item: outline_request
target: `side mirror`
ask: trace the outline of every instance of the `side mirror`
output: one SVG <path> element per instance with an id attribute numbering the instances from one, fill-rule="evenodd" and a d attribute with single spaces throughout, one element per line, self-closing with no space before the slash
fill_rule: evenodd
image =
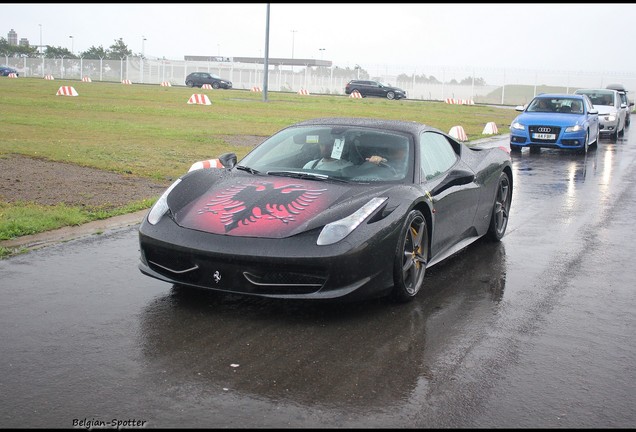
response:
<path id="1" fill-rule="evenodd" d="M 591 109 L 587 112 L 590 114 L 598 114 L 598 110 L 594 108 L 592 109 Z"/>
<path id="2" fill-rule="evenodd" d="M 236 154 L 232 152 L 228 152 L 223 154 L 219 156 L 219 160 L 223 165 L 225 168 L 230 169 L 234 167 L 236 165 L 237 161 L 237 156 Z"/>
<path id="3" fill-rule="evenodd" d="M 520 105 L 518 106 L 516 106 L 515 109 L 516 111 L 520 111 L 520 112 L 524 111 L 525 107 L 526 106 Z"/>

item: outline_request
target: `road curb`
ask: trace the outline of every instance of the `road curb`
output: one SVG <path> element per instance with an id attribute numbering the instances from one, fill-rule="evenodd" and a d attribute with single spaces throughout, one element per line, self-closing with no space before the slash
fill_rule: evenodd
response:
<path id="1" fill-rule="evenodd" d="M 148 210 L 147 209 L 124 215 L 117 216 L 107 219 L 90 222 L 79 226 L 66 227 L 46 232 L 31 235 L 23 236 L 13 239 L 0 241 L 0 246 L 9 249 L 21 250 L 24 249 L 31 250 L 87 236 L 100 234 L 105 231 L 140 224 Z"/>

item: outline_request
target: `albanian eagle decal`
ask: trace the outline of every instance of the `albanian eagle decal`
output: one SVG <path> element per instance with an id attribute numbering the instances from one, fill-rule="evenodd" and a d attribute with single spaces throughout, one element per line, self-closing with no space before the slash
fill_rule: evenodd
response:
<path id="1" fill-rule="evenodd" d="M 323 194 L 327 189 L 315 189 L 305 182 L 273 181 L 259 181 L 246 183 L 235 183 L 224 189 L 209 192 L 188 206 L 180 224 L 187 227 L 214 233 L 241 236 L 284 237 L 327 207 L 328 203 Z"/>

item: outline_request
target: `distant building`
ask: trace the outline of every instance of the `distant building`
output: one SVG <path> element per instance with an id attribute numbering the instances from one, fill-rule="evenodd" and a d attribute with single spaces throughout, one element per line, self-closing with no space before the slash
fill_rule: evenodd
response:
<path id="1" fill-rule="evenodd" d="M 19 44 L 20 46 L 29 47 L 29 42 L 27 38 L 21 38 L 19 42 Z"/>
<path id="2" fill-rule="evenodd" d="M 8 44 L 12 46 L 17 46 L 18 44 L 18 38 L 17 34 L 14 29 L 11 29 L 8 33 Z"/>
<path id="3" fill-rule="evenodd" d="M 199 56 L 187 55 L 183 57 L 185 61 L 221 62 L 227 62 L 250 63 L 263 64 L 264 60 L 263 57 L 232 57 L 210 56 Z M 268 63 L 273 66 L 309 66 L 332 67 L 332 61 L 312 59 L 271 58 L 270 58 L 269 57 Z"/>

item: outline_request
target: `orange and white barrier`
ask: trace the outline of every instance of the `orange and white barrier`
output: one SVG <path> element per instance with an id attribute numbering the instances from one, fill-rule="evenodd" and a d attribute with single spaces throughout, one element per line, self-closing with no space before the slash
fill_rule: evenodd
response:
<path id="1" fill-rule="evenodd" d="M 8 78 L 18 78 L 18 75 L 15 73 L 9 73 Z"/>
<path id="2" fill-rule="evenodd" d="M 168 81 L 162 81 L 160 84 L 160 86 L 167 87 L 171 87 L 171 83 Z"/>
<path id="3" fill-rule="evenodd" d="M 56 79 L 52 76 L 54 75 L 47 74 L 49 75 L 45 75 L 44 78 L 46 80 L 52 80 Z"/>
<path id="4" fill-rule="evenodd" d="M 58 90 L 56 94 L 56 95 L 60 96 L 78 96 L 78 94 L 74 88 L 75 87 L 69 86 L 61 86 Z"/>
<path id="5" fill-rule="evenodd" d="M 200 169 L 213 168 L 224 168 L 224 166 L 220 161 L 219 159 L 213 159 L 209 160 L 201 161 L 196 162 L 192 165 L 188 171 L 188 172 Z"/>
<path id="6" fill-rule="evenodd" d="M 204 89 L 212 89 L 212 86 L 211 85 L 206 83 L 207 84 L 203 84 L 201 88 Z"/>
<path id="7" fill-rule="evenodd" d="M 307 91 L 309 90 L 304 89 L 300 89 L 298 92 L 299 95 L 308 95 L 311 94 Z"/>
<path id="8" fill-rule="evenodd" d="M 92 82 L 91 78 L 87 76 L 85 76 L 82 78 L 82 82 L 90 82 L 88 83 Z"/>
<path id="9" fill-rule="evenodd" d="M 253 86 L 251 89 L 251 92 L 262 92 L 262 89 L 261 88 L 257 86 Z"/>
<path id="10" fill-rule="evenodd" d="M 211 102 L 207 95 L 203 94 L 193 94 L 190 98 L 187 103 L 190 104 L 196 104 L 211 105 Z"/>
<path id="11" fill-rule="evenodd" d="M 357 90 L 355 90 L 351 92 L 349 97 L 352 98 L 362 98 L 362 97 L 361 93 Z"/>
<path id="12" fill-rule="evenodd" d="M 122 84 L 130 85 L 132 84 L 131 80 L 127 79 L 123 79 L 125 80 L 122 80 Z"/>
<path id="13" fill-rule="evenodd" d="M 456 139 L 460 141 L 467 141 L 468 139 L 466 134 L 462 126 L 454 126 L 449 130 L 449 135 Z"/>
<path id="14" fill-rule="evenodd" d="M 445 98 L 445 103 L 449 104 L 468 105 L 473 105 L 475 104 L 473 100 L 467 99 L 463 99 Z"/>
<path id="15" fill-rule="evenodd" d="M 495 122 L 488 122 L 485 126 L 484 130 L 483 130 L 482 134 L 498 134 L 498 129 Z"/>

